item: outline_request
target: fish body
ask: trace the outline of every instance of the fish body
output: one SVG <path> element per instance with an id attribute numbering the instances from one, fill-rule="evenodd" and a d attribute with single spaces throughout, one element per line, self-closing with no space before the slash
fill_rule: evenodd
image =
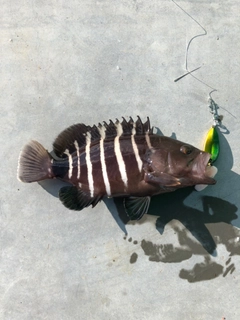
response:
<path id="1" fill-rule="evenodd" d="M 57 178 L 72 184 L 72 186 L 60 188 L 59 198 L 68 209 L 81 210 L 90 205 L 95 206 L 104 196 L 111 197 L 123 197 L 125 210 L 131 219 L 139 219 L 148 209 L 151 196 L 162 193 L 174 191 L 179 188 L 201 184 L 212 184 L 216 182 L 211 175 L 211 167 L 207 166 L 211 155 L 188 144 L 167 137 L 154 134 L 148 118 L 144 124 L 139 117 L 135 123 L 131 117 L 129 121 L 125 120 L 100 124 L 92 127 L 81 124 L 74 125 L 66 129 L 58 136 L 53 144 L 54 157 L 37 141 L 32 141 L 24 147 L 19 157 L 18 178 L 24 182 L 32 182 L 52 178 Z"/>

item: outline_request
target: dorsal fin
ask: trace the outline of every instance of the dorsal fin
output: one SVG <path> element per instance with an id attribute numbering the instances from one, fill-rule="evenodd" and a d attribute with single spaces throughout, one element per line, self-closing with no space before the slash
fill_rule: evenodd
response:
<path id="1" fill-rule="evenodd" d="M 79 147 L 84 146 L 85 144 L 86 137 L 85 136 L 90 127 L 85 125 L 81 123 L 82 124 L 77 124 L 73 125 L 61 132 L 55 140 L 53 144 L 53 149 L 55 153 L 58 157 L 67 157 L 67 155 L 64 155 L 65 150 L 68 149 L 70 154 L 76 151 L 76 148 L 74 144 L 74 140 L 78 142 Z"/>
<path id="2" fill-rule="evenodd" d="M 105 133 L 107 138 L 115 137 L 117 134 L 116 127 L 112 120 L 108 120 L 110 121 L 108 125 L 105 121 L 103 122 L 106 129 Z"/>
<path id="3" fill-rule="evenodd" d="M 122 118 L 123 120 L 121 124 L 122 125 L 123 133 L 124 136 L 128 136 L 132 134 L 132 130 L 134 125 L 134 122 L 130 116 L 130 118 L 128 122 L 126 120 L 123 116 Z"/>
<path id="4" fill-rule="evenodd" d="M 105 126 L 105 138 L 110 139 L 116 137 L 117 133 L 116 125 L 120 121 L 116 119 L 115 125 L 111 119 L 108 125 L 104 120 L 103 125 L 99 123 L 98 126 L 95 125 L 91 127 L 81 123 L 73 125 L 61 132 L 54 142 L 53 145 L 53 149 L 55 153 L 58 157 L 68 157 L 64 153 L 67 149 L 70 154 L 76 152 L 76 141 L 80 149 L 86 146 L 86 134 L 89 132 L 91 136 L 91 141 L 98 141 L 101 137 L 99 130 L 99 128 Z M 146 133 L 152 134 L 153 130 L 151 129 L 150 124 L 149 118 L 147 118 L 147 122 L 143 123 L 142 122 L 139 116 L 135 124 L 131 116 L 128 122 L 124 117 L 121 123 L 123 133 L 121 134 L 124 136 L 131 136 L 133 127 L 135 127 L 136 135 L 142 135 Z"/>
<path id="5" fill-rule="evenodd" d="M 141 119 L 138 115 L 138 120 L 136 122 L 136 134 L 138 135 L 142 135 L 146 133 L 147 131 L 149 134 L 153 134 L 153 130 L 150 126 L 150 122 L 149 117 L 147 117 L 147 121 L 144 123 L 142 123 Z"/>
<path id="6" fill-rule="evenodd" d="M 100 135 L 98 127 L 95 125 L 91 128 L 89 129 L 91 130 L 89 130 L 91 134 L 91 140 L 94 141 L 98 140 L 100 139 Z"/>
<path id="7" fill-rule="evenodd" d="M 150 124 L 150 120 L 148 116 L 147 119 L 147 120 L 143 125 L 143 131 L 144 133 L 148 132 L 149 134 L 153 134 L 153 128 L 151 128 Z M 139 116 L 138 118 L 140 119 Z"/>

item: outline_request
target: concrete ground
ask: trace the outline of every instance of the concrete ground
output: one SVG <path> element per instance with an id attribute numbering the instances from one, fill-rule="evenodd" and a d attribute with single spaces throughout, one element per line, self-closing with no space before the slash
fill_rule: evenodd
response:
<path id="1" fill-rule="evenodd" d="M 239 1 L 182 1 L 176 2 L 206 29 L 207 35 L 194 38 L 189 48 L 188 57 L 189 70 L 202 67 L 193 73 L 201 82 L 189 75 L 176 82 L 174 80 L 185 73 L 185 61 L 186 47 L 191 38 L 202 33 L 203 29 L 172 1 L 126 0 L 36 1 L 10 0 L 1 2 L 0 35 L 1 46 L 0 109 L 1 174 L 0 213 L 0 319 L 139 319 L 162 319 L 166 320 L 193 319 L 240 320 L 239 294 L 240 290 L 240 195 L 239 105 L 240 101 L 239 69 L 240 36 Z M 168 136 L 175 134 L 177 138 L 201 148 L 211 124 L 208 102 L 210 87 L 218 89 L 212 95 L 224 120 L 220 135 L 221 150 L 216 165 L 218 169 L 217 184 L 199 193 L 189 189 L 153 198 L 148 215 L 138 222 L 123 223 L 121 201 L 106 200 L 95 207 L 76 212 L 67 210 L 57 198 L 60 183 L 23 184 L 16 179 L 18 156 L 21 149 L 31 138 L 37 140 L 50 150 L 55 137 L 69 125 L 80 122 L 91 125 L 105 120 L 139 115 L 144 119 L 149 116 L 152 124 Z"/>

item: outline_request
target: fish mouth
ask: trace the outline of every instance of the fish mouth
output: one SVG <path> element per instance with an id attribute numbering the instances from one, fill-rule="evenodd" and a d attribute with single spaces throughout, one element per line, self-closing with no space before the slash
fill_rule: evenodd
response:
<path id="1" fill-rule="evenodd" d="M 214 166 L 211 165 L 209 160 L 210 160 L 211 155 L 209 153 L 205 153 L 205 152 L 201 154 L 202 158 L 201 165 L 200 164 L 201 172 L 203 172 L 202 178 L 201 176 L 199 180 L 199 181 L 200 182 L 195 185 L 195 189 L 198 191 L 200 191 L 206 188 L 208 186 L 206 185 L 211 185 L 216 184 L 216 179 L 215 181 L 214 177 L 217 173 L 218 169 Z"/>
<path id="2" fill-rule="evenodd" d="M 204 175 L 206 180 L 209 181 L 207 184 L 214 184 L 217 182 L 215 181 L 217 180 L 213 179 L 217 172 L 218 171 L 216 167 L 211 165 L 210 162 L 211 155 L 209 153 L 205 153 L 203 154 L 204 162 L 204 166 L 205 170 L 204 171 Z"/>

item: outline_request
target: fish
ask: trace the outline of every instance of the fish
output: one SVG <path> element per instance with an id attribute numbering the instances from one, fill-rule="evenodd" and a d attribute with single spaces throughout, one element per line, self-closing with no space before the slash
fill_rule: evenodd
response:
<path id="1" fill-rule="evenodd" d="M 124 209 L 130 220 L 140 219 L 148 210 L 152 195 L 175 191 L 180 188 L 191 186 L 213 185 L 217 182 L 213 177 L 216 173 L 216 168 L 208 164 L 211 155 L 189 144 L 161 135 L 154 134 L 149 118 L 143 123 L 138 115 L 136 122 L 130 117 L 128 121 L 123 117 L 121 123 L 119 120 L 100 123 L 96 126 L 91 126 L 81 123 L 70 126 L 58 135 L 53 144 L 53 152 L 49 153 L 39 142 L 32 140 L 24 147 L 20 153 L 18 164 L 17 176 L 20 181 L 27 183 L 56 178 L 72 184 L 59 189 L 59 198 L 66 208 L 74 210 L 81 210 L 91 205 L 95 207 L 99 201 L 106 197 L 122 197 Z"/>

